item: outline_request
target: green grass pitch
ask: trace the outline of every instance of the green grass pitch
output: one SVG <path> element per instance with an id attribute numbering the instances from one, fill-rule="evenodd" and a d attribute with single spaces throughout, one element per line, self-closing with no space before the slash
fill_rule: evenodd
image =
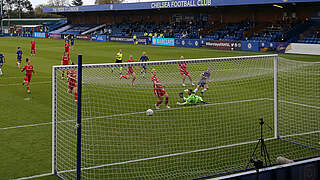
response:
<path id="1" fill-rule="evenodd" d="M 37 45 L 36 57 L 30 57 L 30 44 L 31 38 L 0 38 L 0 52 L 6 56 L 7 61 L 2 68 L 4 75 L 0 76 L 0 105 L 1 109 L 0 118 L 0 179 L 10 179 L 47 173 L 51 173 L 51 71 L 53 65 L 59 65 L 64 49 L 63 40 L 43 39 L 36 39 Z M 115 56 L 119 49 L 123 50 L 125 61 L 131 54 L 137 59 L 144 50 L 151 59 L 155 61 L 177 59 L 182 55 L 187 59 L 198 58 L 255 55 L 264 53 L 233 51 L 220 51 L 202 48 L 188 48 L 166 47 L 124 44 L 120 43 L 107 43 L 87 41 L 75 41 L 75 50 L 71 50 L 71 60 L 77 63 L 77 55 L 82 53 L 84 64 L 106 63 L 114 62 Z M 220 161 L 219 154 L 229 154 L 229 159 L 223 164 L 227 167 L 241 167 L 245 161 L 236 166 L 230 165 L 235 161 L 239 163 L 239 159 L 247 160 L 248 155 L 240 152 L 253 150 L 254 143 L 249 146 L 217 150 L 214 154 L 207 151 L 199 152 L 198 160 L 194 161 L 195 155 L 182 157 L 174 157 L 172 161 L 179 160 L 181 166 L 172 172 L 185 175 L 174 178 L 183 179 L 213 174 L 222 171 L 214 163 Z M 135 125 L 135 119 L 151 120 L 158 123 L 143 124 L 154 129 L 160 127 L 158 134 L 166 134 L 164 137 L 180 135 L 186 139 L 173 139 L 171 143 L 176 144 L 180 141 L 197 139 L 202 141 L 189 143 L 187 147 L 177 145 L 170 153 L 192 150 L 195 146 L 199 149 L 211 147 L 213 143 L 218 146 L 223 144 L 222 141 L 227 141 L 233 144 L 240 141 L 233 142 L 227 137 L 220 137 L 220 142 L 214 141 L 214 136 L 221 136 L 218 129 L 214 132 L 204 132 L 196 137 L 187 136 L 179 124 L 182 120 L 177 117 L 182 113 L 176 113 L 176 130 L 172 129 L 170 124 L 157 119 L 156 112 L 155 116 L 147 117 L 143 114 L 132 115 L 124 118 L 124 121 L 132 120 L 124 128 L 139 127 L 138 120 Z M 32 77 L 31 94 L 27 94 L 25 87 L 21 85 L 24 76 L 16 66 L 16 52 L 18 46 L 22 47 L 24 59 L 29 56 L 37 74 Z M 300 153 L 299 157 L 317 155 L 316 151 L 306 151 L 302 148 L 280 141 L 267 141 L 268 150 L 280 154 L 288 148 L 297 148 L 296 152 Z M 122 171 L 114 169 L 102 169 L 103 173 L 118 171 L 125 175 L 142 176 L 144 172 L 130 172 L 125 170 L 140 166 L 147 167 L 155 163 L 174 163 L 165 158 L 149 162 L 144 161 L 139 164 L 125 164 Z M 295 55 L 280 55 L 285 58 L 302 61 L 319 61 L 319 56 Z M 123 154 L 133 155 L 113 160 L 115 162 L 143 158 L 135 155 L 135 151 L 141 151 L 141 149 L 131 149 Z M 251 133 L 243 135 L 241 141 L 252 140 L 244 138 L 258 134 L 259 130 L 256 124 L 251 124 L 252 132 L 246 130 L 242 133 Z M 215 107 L 218 112 L 232 115 L 234 104 Z M 212 89 L 212 93 L 223 95 L 226 90 L 224 86 L 224 81 L 214 84 L 221 88 Z M 143 101 L 146 105 L 136 108 L 142 111 L 154 104 L 155 100 L 151 90 L 150 95 L 153 99 Z M 213 103 L 232 101 L 238 97 L 227 99 L 221 96 L 209 101 Z M 235 129 L 240 133 L 242 129 L 238 127 L 239 122 L 223 122 L 231 125 L 230 129 Z M 178 86 L 173 86 L 172 88 L 168 87 L 168 94 L 176 94 L 180 90 Z M 167 179 L 172 176 L 165 169 L 154 169 L 164 174 L 162 178 Z M 156 151 L 150 150 L 149 154 L 156 156 L 169 153 L 165 151 Z M 208 170 L 203 171 L 204 164 L 217 168 L 217 171 Z M 243 91 L 252 88 L 253 84 L 248 83 L 243 87 Z M 141 136 L 145 133 L 127 132 L 129 136 L 134 135 Z M 134 147 L 135 141 L 131 138 L 131 145 L 126 143 L 126 147 Z M 112 148 L 127 149 L 121 143 Z M 266 101 L 263 105 L 272 107 L 272 102 Z M 54 176 L 47 176 L 41 179 L 58 179 Z M 245 99 L 256 99 L 261 97 L 253 95 Z M 169 102 L 176 102 L 179 97 L 172 97 Z M 262 112 L 266 114 L 272 113 L 272 109 Z M 262 88 L 272 88 L 272 82 L 268 85 Z M 267 132 L 266 137 L 272 136 L 272 132 Z M 261 114 L 250 114 L 250 117 L 258 116 Z M 145 144 L 145 149 L 152 144 Z M 171 115 L 161 111 L 165 116 Z M 167 141 L 166 137 L 159 141 Z M 144 88 L 143 84 L 136 87 Z M 207 107 L 201 107 L 204 112 Z M 244 119 L 243 124 L 249 124 Z M 176 110 L 171 110 L 173 115 Z M 110 153 L 117 150 L 111 149 Z M 192 167 L 188 162 L 193 162 Z M 263 91 L 257 87 L 257 91 Z M 31 125 L 26 127 L 17 126 Z M 249 115 L 243 113 L 244 117 Z M 292 158 L 297 157 L 292 154 Z M 120 176 L 117 178 L 126 178 Z M 271 91 L 270 97 L 273 95 Z"/>

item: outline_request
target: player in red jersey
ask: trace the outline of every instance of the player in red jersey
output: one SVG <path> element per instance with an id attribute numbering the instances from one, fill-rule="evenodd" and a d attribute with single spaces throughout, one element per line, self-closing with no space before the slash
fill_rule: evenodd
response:
<path id="1" fill-rule="evenodd" d="M 62 65 L 67 65 L 72 64 L 72 62 L 70 58 L 68 53 L 66 52 L 65 52 L 63 57 L 62 55 L 61 64 Z"/>
<path id="2" fill-rule="evenodd" d="M 185 63 L 182 63 L 178 64 L 178 67 L 182 76 L 183 76 L 182 81 L 182 86 L 185 86 L 185 81 L 187 75 L 189 79 L 191 84 L 194 85 L 194 84 L 191 77 L 189 72 L 187 70 L 187 64 Z M 182 56 L 181 55 L 180 60 L 184 60 L 184 57 Z"/>
<path id="3" fill-rule="evenodd" d="M 33 53 L 35 57 L 36 53 L 35 55 L 35 50 L 36 44 L 35 40 L 34 38 L 31 42 L 31 57 Z"/>
<path id="4" fill-rule="evenodd" d="M 76 102 L 78 99 L 77 84 L 77 71 L 72 69 L 67 72 L 68 82 L 68 93 L 74 93 L 74 98 Z M 71 64 L 74 65 L 74 63 Z"/>
<path id="5" fill-rule="evenodd" d="M 69 55 L 69 49 L 70 45 L 68 40 L 66 40 L 65 43 L 64 48 L 65 46 L 65 53 L 68 53 Z"/>
<path id="6" fill-rule="evenodd" d="M 63 57 L 62 55 L 61 64 L 62 65 L 67 65 L 72 64 L 72 62 L 70 58 L 68 53 L 66 52 L 65 52 Z M 62 70 L 62 79 L 64 79 L 64 70 Z"/>
<path id="7" fill-rule="evenodd" d="M 168 95 L 166 91 L 165 92 L 164 88 L 159 82 L 158 78 L 156 76 L 156 70 L 154 69 L 152 69 L 152 77 L 151 79 L 153 83 L 154 91 L 155 94 L 158 98 L 158 100 L 156 104 L 155 103 L 155 107 L 157 110 L 160 109 L 160 105 L 163 101 L 163 95 L 165 98 L 165 105 L 167 109 L 171 108 L 168 105 Z"/>
<path id="8" fill-rule="evenodd" d="M 27 91 L 29 94 L 30 92 L 29 86 L 31 79 L 32 73 L 35 74 L 37 73 L 34 71 L 34 67 L 33 66 L 28 58 L 26 58 L 27 65 L 25 65 L 23 69 L 20 71 L 23 72 L 25 70 L 26 71 L 25 74 L 23 85 L 26 85 Z"/>
<path id="9" fill-rule="evenodd" d="M 120 75 L 120 79 L 125 78 L 125 79 L 129 79 L 132 74 L 132 85 L 134 85 L 134 82 L 136 78 L 136 75 L 132 66 L 128 66 L 130 67 L 127 67 L 127 71 L 126 76 Z M 129 59 L 127 62 L 134 62 L 133 60 L 133 56 L 131 55 L 130 54 Z"/>

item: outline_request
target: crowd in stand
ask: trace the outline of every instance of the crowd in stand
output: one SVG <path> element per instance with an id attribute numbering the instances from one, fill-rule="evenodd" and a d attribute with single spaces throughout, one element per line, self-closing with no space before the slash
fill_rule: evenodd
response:
<path id="1" fill-rule="evenodd" d="M 231 40 L 268 41 L 275 41 L 280 42 L 289 40 L 287 34 L 303 23 L 299 21 L 280 21 L 273 23 L 255 23 L 248 20 L 237 23 L 227 23 L 223 24 L 218 22 L 206 23 L 199 21 L 180 22 L 162 23 L 154 23 L 148 22 L 144 23 L 138 22 L 114 24 L 106 24 L 106 26 L 93 32 L 93 34 L 104 34 L 112 36 L 125 37 L 130 37 L 134 36 L 141 37 L 155 37 L 178 38 L 198 39 L 217 40 Z M 265 24 L 265 28 L 257 30 L 253 29 L 260 24 Z M 247 32 L 252 32 L 251 34 Z"/>
<path id="2" fill-rule="evenodd" d="M 88 31 L 88 34 L 105 35 L 121 37 L 155 37 L 178 38 L 216 40 L 223 40 L 238 41 L 242 40 L 264 42 L 283 42 L 292 41 L 294 35 L 297 37 L 297 34 L 301 34 L 301 29 L 306 30 L 301 27 L 310 26 L 310 21 L 306 20 L 304 21 L 299 21 L 293 18 L 290 18 L 272 23 L 260 22 L 254 22 L 247 20 L 235 23 L 210 22 L 199 20 L 187 20 L 182 21 L 157 23 L 151 21 L 147 22 L 143 22 L 142 20 L 135 22 L 130 22 L 126 21 L 121 23 L 113 23 L 106 24 L 100 28 L 97 28 L 92 31 L 89 30 L 102 25 L 100 24 L 67 24 L 66 22 L 50 26 L 41 26 L 34 28 L 30 28 L 12 27 L 10 33 L 31 34 L 35 32 L 52 32 L 52 29 L 56 29 L 65 27 L 69 25 L 70 27 L 58 33 L 70 34 L 77 35 Z M 299 42 L 310 43 L 320 43 L 320 26 L 306 36 L 295 40 Z M 264 28 L 255 28 L 260 26 Z"/>

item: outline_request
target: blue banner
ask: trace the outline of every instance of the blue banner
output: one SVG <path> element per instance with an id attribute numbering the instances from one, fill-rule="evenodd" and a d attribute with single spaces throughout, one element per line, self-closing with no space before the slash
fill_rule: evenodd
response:
<path id="1" fill-rule="evenodd" d="M 132 43 L 134 42 L 133 38 L 127 37 L 119 37 L 111 36 L 110 38 L 109 36 L 109 41 L 112 42 L 117 42 L 128 43 Z M 137 38 L 138 45 L 139 44 L 146 44 L 144 45 L 148 44 L 148 39 L 146 38 Z"/>
<path id="2" fill-rule="evenodd" d="M 119 37 L 110 37 L 110 40 L 109 38 L 110 42 L 118 42 L 129 43 L 133 43 L 133 38 Z"/>
<path id="3" fill-rule="evenodd" d="M 19 36 L 24 37 L 34 37 L 34 35 L 30 33 L 28 34 L 22 34 Z"/>
<path id="4" fill-rule="evenodd" d="M 271 49 L 275 49 L 276 48 L 278 43 L 276 42 L 261 42 L 260 45 L 260 47 L 265 48 Z"/>
<path id="5" fill-rule="evenodd" d="M 39 32 L 35 32 L 34 35 L 34 37 L 39 38 L 46 38 L 46 33 Z"/>
<path id="6" fill-rule="evenodd" d="M 201 39 L 201 45 L 206 45 L 206 40 L 205 39 Z"/>
<path id="7" fill-rule="evenodd" d="M 171 46 L 175 46 L 175 39 L 173 38 L 164 38 L 152 37 L 152 45 L 158 45 Z"/>
<path id="8" fill-rule="evenodd" d="M 107 36 L 105 35 L 91 35 L 91 41 L 101 41 L 106 42 L 107 40 Z"/>
<path id="9" fill-rule="evenodd" d="M 175 46 L 182 47 L 200 47 L 201 43 L 200 39 L 180 39 L 176 38 L 175 41 Z"/>
<path id="10" fill-rule="evenodd" d="M 260 49 L 260 43 L 258 42 L 245 41 L 241 41 L 241 50 L 248 51 L 259 51 Z"/>

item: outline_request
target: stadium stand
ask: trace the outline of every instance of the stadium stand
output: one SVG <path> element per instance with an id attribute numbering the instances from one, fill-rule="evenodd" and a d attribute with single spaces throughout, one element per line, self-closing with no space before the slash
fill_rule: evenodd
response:
<path id="1" fill-rule="evenodd" d="M 300 39 L 296 41 L 300 43 L 316 44 L 320 44 L 320 25 L 314 25 L 316 26 L 311 26 L 311 28 L 307 30 L 302 34 L 301 35 Z"/>
<path id="2" fill-rule="evenodd" d="M 163 35 L 163 37 L 196 39 L 200 38 L 206 40 L 228 40 L 230 41 L 243 40 L 255 42 L 291 42 L 318 43 L 320 35 L 320 26 L 315 26 L 309 22 L 295 21 L 294 20 L 287 22 L 288 21 L 265 22 L 254 22 L 246 20 L 238 23 L 222 23 L 214 22 L 211 24 L 194 21 L 175 23 L 169 22 L 165 23 L 137 22 L 124 22 L 116 24 L 115 23 L 99 24 L 59 24 L 54 26 L 59 28 L 49 32 L 52 33 L 56 33 L 78 35 L 92 34 L 116 36 L 121 37 L 131 37 L 134 35 L 140 37 L 151 34 L 155 36 Z M 312 31 L 303 39 L 298 41 L 300 34 L 312 27 Z"/>
<path id="3" fill-rule="evenodd" d="M 131 37 L 135 34 L 137 37 L 148 36 L 158 36 L 170 38 L 200 39 L 207 40 L 237 41 L 262 42 L 289 42 L 318 43 L 319 39 L 316 37 L 316 33 L 319 28 L 314 28 L 320 23 L 314 23 L 306 19 L 311 19 L 310 13 L 304 7 L 293 4 L 286 4 L 285 9 L 277 8 L 271 5 L 265 5 L 257 6 L 253 9 L 247 6 L 238 6 L 236 10 L 232 6 L 224 7 L 216 7 L 212 12 L 212 8 L 200 7 L 202 8 L 178 9 L 172 11 L 169 9 L 157 9 L 159 10 L 150 9 L 143 12 L 139 10 L 134 11 L 129 15 L 124 11 L 119 10 L 114 12 L 106 10 L 105 12 L 98 9 L 96 13 L 85 12 L 79 16 L 71 12 L 60 12 L 67 16 L 69 24 L 66 24 L 58 29 L 50 30 L 50 33 L 74 34 L 91 35 L 89 34 L 100 35 L 104 35 L 120 37 Z M 48 8 L 47 12 L 59 13 L 60 9 Z M 314 7 L 312 3 L 304 3 L 307 7 L 312 8 Z M 138 5 L 132 6 L 134 10 Z"/>
<path id="4" fill-rule="evenodd" d="M 58 21 L 60 22 L 44 22 L 43 25 L 47 27 L 48 31 L 52 31 L 57 29 L 65 25 L 66 23 L 67 25 L 67 20 L 63 19 L 63 20 Z"/>

